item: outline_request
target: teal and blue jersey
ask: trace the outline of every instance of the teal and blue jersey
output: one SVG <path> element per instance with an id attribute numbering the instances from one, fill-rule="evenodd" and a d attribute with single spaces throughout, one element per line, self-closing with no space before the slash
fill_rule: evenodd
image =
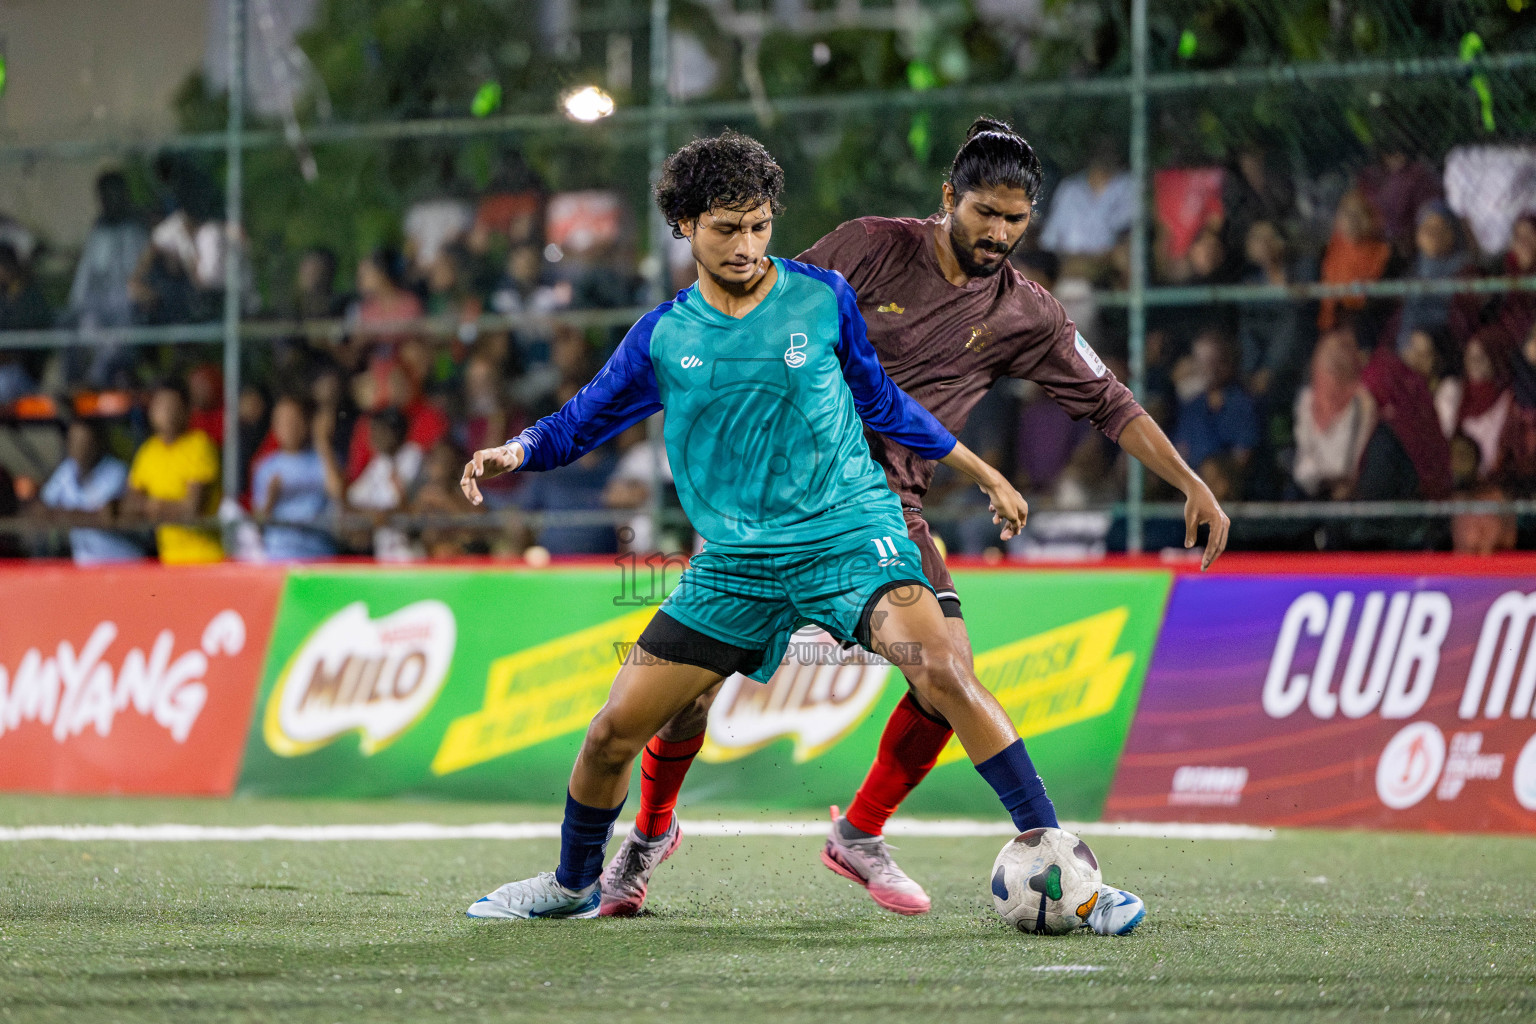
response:
<path id="1" fill-rule="evenodd" d="M 741 318 L 729 316 L 704 301 L 695 284 L 637 321 L 596 377 L 561 408 L 513 438 L 526 450 L 523 469 L 546 470 L 567 464 L 664 408 L 664 438 L 681 504 L 696 529 L 713 550 L 774 551 L 827 541 L 883 517 L 904 534 L 900 504 L 864 441 L 864 425 L 933 460 L 945 457 L 957 444 L 953 435 L 888 377 L 869 341 L 853 290 L 839 273 L 774 257 L 778 275 L 767 296 Z"/>

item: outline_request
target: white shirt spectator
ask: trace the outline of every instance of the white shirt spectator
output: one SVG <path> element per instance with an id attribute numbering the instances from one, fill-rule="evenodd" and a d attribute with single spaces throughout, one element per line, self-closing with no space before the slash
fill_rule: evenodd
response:
<path id="1" fill-rule="evenodd" d="M 208 290 L 223 289 L 225 282 L 225 235 L 222 222 L 208 221 L 198 225 L 183 211 L 178 210 L 160 222 L 151 232 L 151 245 L 177 260 L 197 287 Z"/>
<path id="2" fill-rule="evenodd" d="M 412 442 L 404 442 L 393 456 L 377 451 L 347 491 L 347 500 L 350 507 L 375 511 L 387 511 L 403 507 L 410 487 L 420 470 L 423 458 L 422 450 Z"/>
<path id="3" fill-rule="evenodd" d="M 1056 188 L 1039 242 L 1042 249 L 1066 255 L 1102 255 L 1112 250 L 1121 234 L 1131 227 L 1137 206 L 1136 184 L 1127 172 L 1113 177 L 1102 190 L 1096 193 L 1089 184 L 1088 173 L 1083 171 L 1066 179 Z"/>
<path id="4" fill-rule="evenodd" d="M 1536 210 L 1536 147 L 1498 146 L 1462 146 L 1451 150 L 1446 159 L 1444 182 L 1447 203 L 1456 214 L 1466 220 L 1482 251 L 1488 254 L 1501 253 L 1508 247 L 1513 224 L 1522 214 Z"/>
<path id="5" fill-rule="evenodd" d="M 405 441 L 393 456 L 377 451 L 358 477 L 347 489 L 347 503 L 354 508 L 375 511 L 389 511 L 404 507 L 409 489 L 421 469 L 423 454 L 418 445 Z M 379 562 L 400 562 L 414 560 L 418 555 L 405 531 L 389 526 L 379 526 L 373 533 L 374 557 Z"/>
<path id="6" fill-rule="evenodd" d="M 1331 498 L 1324 488 L 1327 484 L 1351 480 L 1355 477 L 1360 459 L 1374 426 L 1374 412 L 1370 398 L 1362 391 L 1355 394 L 1344 414 L 1325 429 L 1313 416 L 1313 389 L 1308 385 L 1299 390 L 1294 405 L 1294 433 L 1296 453 L 1292 476 L 1299 489 L 1310 498 Z"/>
<path id="7" fill-rule="evenodd" d="M 137 224 L 126 222 L 113 225 L 97 224 L 88 235 L 77 266 L 68 301 L 69 313 L 85 328 L 126 326 L 132 320 L 132 309 L 128 286 L 148 240 L 146 233 Z"/>
<path id="8" fill-rule="evenodd" d="M 1487 480 L 1497 467 L 1500 450 L 1500 442 L 1512 403 L 1513 397 L 1509 390 L 1505 390 L 1487 410 L 1475 416 L 1467 416 L 1461 419 L 1460 430 L 1476 443 L 1480 454 L 1479 477 Z"/>
<path id="9" fill-rule="evenodd" d="M 1460 378 L 1449 377 L 1440 381 L 1433 391 L 1434 405 L 1443 434 L 1448 439 L 1456 433 L 1464 389 Z"/>
<path id="10" fill-rule="evenodd" d="M 417 270 L 423 273 L 428 271 L 439 254 L 445 247 L 461 239 L 468 233 L 474 222 L 474 208 L 465 201 L 448 198 L 439 198 L 416 203 L 406 214 L 403 229 L 410 243 L 412 259 Z"/>
<path id="11" fill-rule="evenodd" d="M 36 236 L 17 221 L 4 213 L 0 213 L 0 243 L 9 244 L 23 264 L 29 263 L 35 250 L 37 241 Z"/>
<path id="12" fill-rule="evenodd" d="M 129 468 L 120 459 L 104 455 L 83 478 L 74 458 L 66 458 L 57 468 L 41 490 L 40 502 L 47 508 L 81 512 L 98 512 L 122 497 L 126 489 Z M 73 561 L 80 566 L 145 559 L 145 553 L 123 536 L 111 531 L 91 528 L 76 528 L 69 531 Z"/>

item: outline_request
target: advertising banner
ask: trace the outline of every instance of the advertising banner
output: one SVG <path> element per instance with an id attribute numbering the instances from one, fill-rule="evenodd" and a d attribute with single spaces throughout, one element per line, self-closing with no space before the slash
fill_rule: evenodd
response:
<path id="1" fill-rule="evenodd" d="M 675 563 L 648 568 L 622 562 L 613 568 L 540 571 L 293 571 L 278 616 L 248 741 L 241 791 L 266 794 L 375 795 L 417 792 L 480 799 L 560 800 L 586 725 L 602 705 L 623 654 L 638 637 L 677 572 Z M 1019 724 L 1064 816 L 1096 816 L 1102 806 L 1137 699 L 1170 580 L 1163 572 L 1093 573 L 984 571 L 958 574 L 980 675 Z M 789 808 L 847 801 L 868 768 L 887 716 L 906 689 L 898 672 L 871 655 L 844 652 L 818 629 L 799 633 L 779 671 L 767 686 L 732 676 L 712 709 L 708 741 L 685 789 L 684 798 Z M 955 743 L 909 804 L 915 810 L 994 814 L 997 802 Z"/>
<path id="2" fill-rule="evenodd" d="M 233 790 L 258 677 L 282 583 L 282 571 L 248 567 L 163 568 L 153 565 L 117 568 L 36 567 L 0 571 L 0 753 L 0 789 L 94 793 L 225 794 Z"/>
<path id="3" fill-rule="evenodd" d="M 1531 716 L 1536 687 L 1536 655 L 1530 643 L 1536 596 L 1528 577 L 1386 576 L 1185 576 L 1176 581 L 1155 658 L 1105 812 L 1110 818 L 1245 822 L 1271 825 L 1536 832 L 1536 723 Z"/>
<path id="4" fill-rule="evenodd" d="M 1020 731 L 1062 817 L 1095 819 L 1100 813 L 1136 705 L 1170 581 L 1167 572 L 957 571 L 955 575 L 980 679 L 997 696 Z M 765 688 L 737 676 L 727 681 L 712 710 L 708 741 L 688 782 L 696 798 L 739 799 L 754 805 L 800 807 L 837 802 L 846 806 L 870 766 L 888 716 L 908 687 L 898 671 L 876 660 L 873 664 L 835 669 L 787 662 Z M 927 780 L 911 793 L 902 807 L 917 814 L 999 814 L 996 796 L 977 774 L 958 743 L 952 740 Z"/>
<path id="5" fill-rule="evenodd" d="M 250 729 L 240 790 L 249 793 L 354 796 L 418 793 L 471 798 L 539 801 L 560 798 L 584 727 L 606 698 L 618 661 L 615 644 L 633 643 L 654 611 L 654 604 L 623 591 L 619 570 L 381 570 L 292 569 L 278 614 Z"/>

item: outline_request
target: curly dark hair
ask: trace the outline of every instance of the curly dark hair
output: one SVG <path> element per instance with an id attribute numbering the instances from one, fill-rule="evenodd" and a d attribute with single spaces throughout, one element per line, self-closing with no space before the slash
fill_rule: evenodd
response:
<path id="1" fill-rule="evenodd" d="M 713 209 L 749 212 L 767 202 L 774 216 L 783 212 L 780 196 L 784 183 L 783 171 L 763 145 L 749 136 L 727 129 L 718 136 L 695 140 L 669 156 L 663 165 L 661 176 L 654 189 L 655 200 L 676 238 L 685 237 L 678 226 L 681 221 L 696 218 Z"/>

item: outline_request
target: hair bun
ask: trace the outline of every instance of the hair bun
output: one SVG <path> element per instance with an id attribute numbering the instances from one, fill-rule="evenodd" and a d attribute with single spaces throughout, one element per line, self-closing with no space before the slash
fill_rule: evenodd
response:
<path id="1" fill-rule="evenodd" d="M 1033 203 L 1038 196 L 1042 179 L 1042 170 L 1039 158 L 1026 140 L 1005 122 L 983 115 L 972 122 L 965 141 L 959 148 L 950 169 L 949 182 L 957 196 L 981 187 L 1006 187 L 1022 189 Z"/>
<path id="2" fill-rule="evenodd" d="M 973 121 L 967 133 L 967 141 L 984 132 L 992 132 L 1011 136 L 1016 134 L 1011 126 L 1004 122 L 985 116 L 980 116 Z"/>

